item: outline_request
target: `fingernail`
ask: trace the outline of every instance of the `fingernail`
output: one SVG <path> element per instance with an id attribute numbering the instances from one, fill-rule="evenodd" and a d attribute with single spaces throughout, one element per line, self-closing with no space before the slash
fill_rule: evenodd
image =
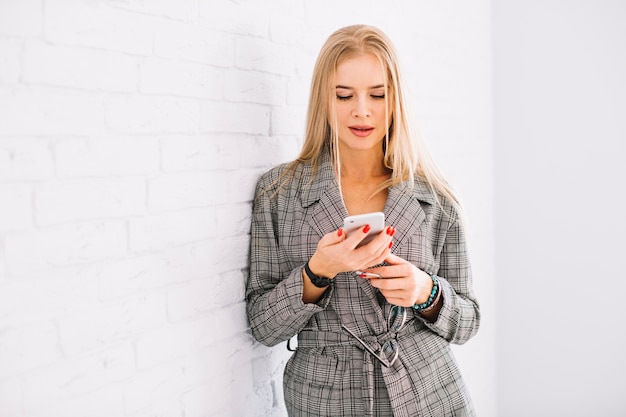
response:
<path id="1" fill-rule="evenodd" d="M 393 245 L 393 242 L 390 242 L 389 247 L 389 249 L 391 249 Z"/>
<path id="2" fill-rule="evenodd" d="M 363 230 L 363 233 L 367 233 L 369 232 L 371 228 L 370 225 L 366 225 Z"/>
<path id="3" fill-rule="evenodd" d="M 394 236 L 396 231 L 395 227 L 394 229 L 393 227 L 390 234 L 390 236 Z"/>
<path id="4" fill-rule="evenodd" d="M 342 236 L 343 232 L 343 230 L 344 229 L 340 228 L 337 233 L 337 234 L 339 237 Z"/>
<path id="5" fill-rule="evenodd" d="M 386 233 L 390 236 L 394 235 L 393 234 L 393 228 L 390 226 L 388 226 Z"/>

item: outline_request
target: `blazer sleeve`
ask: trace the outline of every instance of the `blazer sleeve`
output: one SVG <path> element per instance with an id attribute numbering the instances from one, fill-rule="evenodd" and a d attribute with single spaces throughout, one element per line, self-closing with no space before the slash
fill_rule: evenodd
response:
<path id="1" fill-rule="evenodd" d="M 443 305 L 437 320 L 433 323 L 425 321 L 425 325 L 451 343 L 463 344 L 477 333 L 480 323 L 480 314 L 479 305 L 472 288 L 472 277 L 463 224 L 455 212 L 453 220 L 449 223 L 449 227 L 445 233 L 445 238 L 440 256 L 439 270 L 437 272 L 443 299 Z"/>
<path id="2" fill-rule="evenodd" d="M 333 291 L 332 284 L 317 304 L 306 304 L 302 301 L 303 289 L 302 264 L 292 269 L 284 251 L 282 251 L 279 231 L 286 226 L 280 224 L 282 216 L 276 201 L 279 197 L 271 185 L 277 182 L 272 181 L 270 175 L 265 175 L 258 181 L 253 206 L 251 224 L 250 257 L 250 270 L 246 290 L 247 313 L 253 337 L 264 345 L 273 346 L 292 337 L 305 327 L 312 316 L 326 307 Z M 281 207 L 282 210 L 289 210 L 289 207 Z"/>

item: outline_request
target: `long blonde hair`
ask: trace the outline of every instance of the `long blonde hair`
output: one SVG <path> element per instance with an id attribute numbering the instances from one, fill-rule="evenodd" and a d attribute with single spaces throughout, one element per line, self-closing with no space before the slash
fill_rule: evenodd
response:
<path id="1" fill-rule="evenodd" d="M 385 98 L 391 106 L 391 120 L 384 143 L 384 164 L 391 172 L 391 178 L 380 186 L 380 190 L 407 180 L 412 186 L 416 176 L 421 177 L 439 202 L 438 194 L 448 198 L 457 210 L 462 211 L 460 201 L 434 162 L 420 136 L 414 128 L 408 114 L 408 106 L 404 91 L 406 90 L 399 68 L 397 54 L 392 43 L 385 33 L 376 27 L 365 25 L 355 25 L 342 28 L 332 33 L 321 49 L 314 68 L 309 99 L 304 143 L 299 157 L 293 162 L 294 166 L 300 163 L 310 163 L 315 171 L 319 166 L 323 153 L 330 152 L 336 175 L 340 178 L 340 169 L 337 130 L 331 127 L 331 103 L 335 93 L 333 82 L 338 66 L 347 59 L 362 54 L 372 55 L 378 59 L 387 74 L 387 81 Z"/>

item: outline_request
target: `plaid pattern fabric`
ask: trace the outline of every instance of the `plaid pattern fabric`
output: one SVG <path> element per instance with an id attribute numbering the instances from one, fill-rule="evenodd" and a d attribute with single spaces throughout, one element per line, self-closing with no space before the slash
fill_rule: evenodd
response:
<path id="1" fill-rule="evenodd" d="M 444 303 L 436 323 L 427 323 L 412 309 L 407 309 L 409 322 L 398 336 L 399 356 L 390 368 L 385 367 L 341 327 L 345 326 L 374 349 L 380 349 L 378 342 L 388 334 L 388 319 L 392 308 L 368 282 L 350 273 L 340 273 L 317 304 L 302 303 L 302 268 L 314 252 L 319 239 L 325 234 L 340 228 L 347 213 L 339 192 L 330 162 L 327 157 L 314 177 L 309 165 L 299 164 L 293 178 L 279 188 L 286 165 L 281 165 L 264 174 L 258 182 L 253 210 L 251 231 L 250 274 L 246 290 L 247 309 L 253 337 L 270 347 L 299 334 L 299 347 L 286 366 L 284 380 L 285 401 L 290 416 L 475 416 L 472 404 L 448 344 L 464 343 L 477 332 L 480 318 L 478 304 L 472 290 L 472 282 L 463 229 L 452 206 L 444 199 L 440 207 L 426 186 L 417 180 L 412 190 L 405 183 L 390 188 L 385 210 L 386 223 L 397 228 L 392 252 L 422 269 L 436 273 L 439 278 Z"/>

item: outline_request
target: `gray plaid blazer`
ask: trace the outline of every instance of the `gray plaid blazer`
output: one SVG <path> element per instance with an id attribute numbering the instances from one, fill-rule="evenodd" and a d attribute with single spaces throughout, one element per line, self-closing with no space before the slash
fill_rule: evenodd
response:
<path id="1" fill-rule="evenodd" d="M 392 366 L 386 368 L 341 326 L 347 327 L 377 352 L 389 337 L 388 322 L 391 306 L 369 282 L 350 273 L 340 273 L 317 304 L 303 304 L 302 270 L 322 236 L 343 226 L 343 218 L 348 214 L 341 197 L 330 161 L 326 157 L 315 176 L 309 164 L 299 164 L 292 177 L 282 177 L 288 165 L 281 165 L 264 174 L 258 182 L 253 208 L 251 231 L 250 274 L 246 290 L 247 310 L 253 336 L 264 345 L 272 346 L 298 335 L 298 348 L 286 365 L 284 376 L 284 398 L 290 416 L 359 416 L 389 415 L 397 416 L 475 416 L 471 400 L 449 347 L 450 343 L 463 344 L 477 332 L 480 318 L 478 304 L 472 290 L 472 281 L 463 228 L 453 207 L 445 198 L 439 206 L 426 185 L 417 179 L 412 189 L 405 183 L 390 188 L 385 208 L 386 223 L 395 227 L 393 252 L 423 270 L 438 274 L 444 304 L 436 322 L 428 323 L 411 308 L 407 309 L 409 321 L 396 337 L 399 347 L 399 356 Z"/>

